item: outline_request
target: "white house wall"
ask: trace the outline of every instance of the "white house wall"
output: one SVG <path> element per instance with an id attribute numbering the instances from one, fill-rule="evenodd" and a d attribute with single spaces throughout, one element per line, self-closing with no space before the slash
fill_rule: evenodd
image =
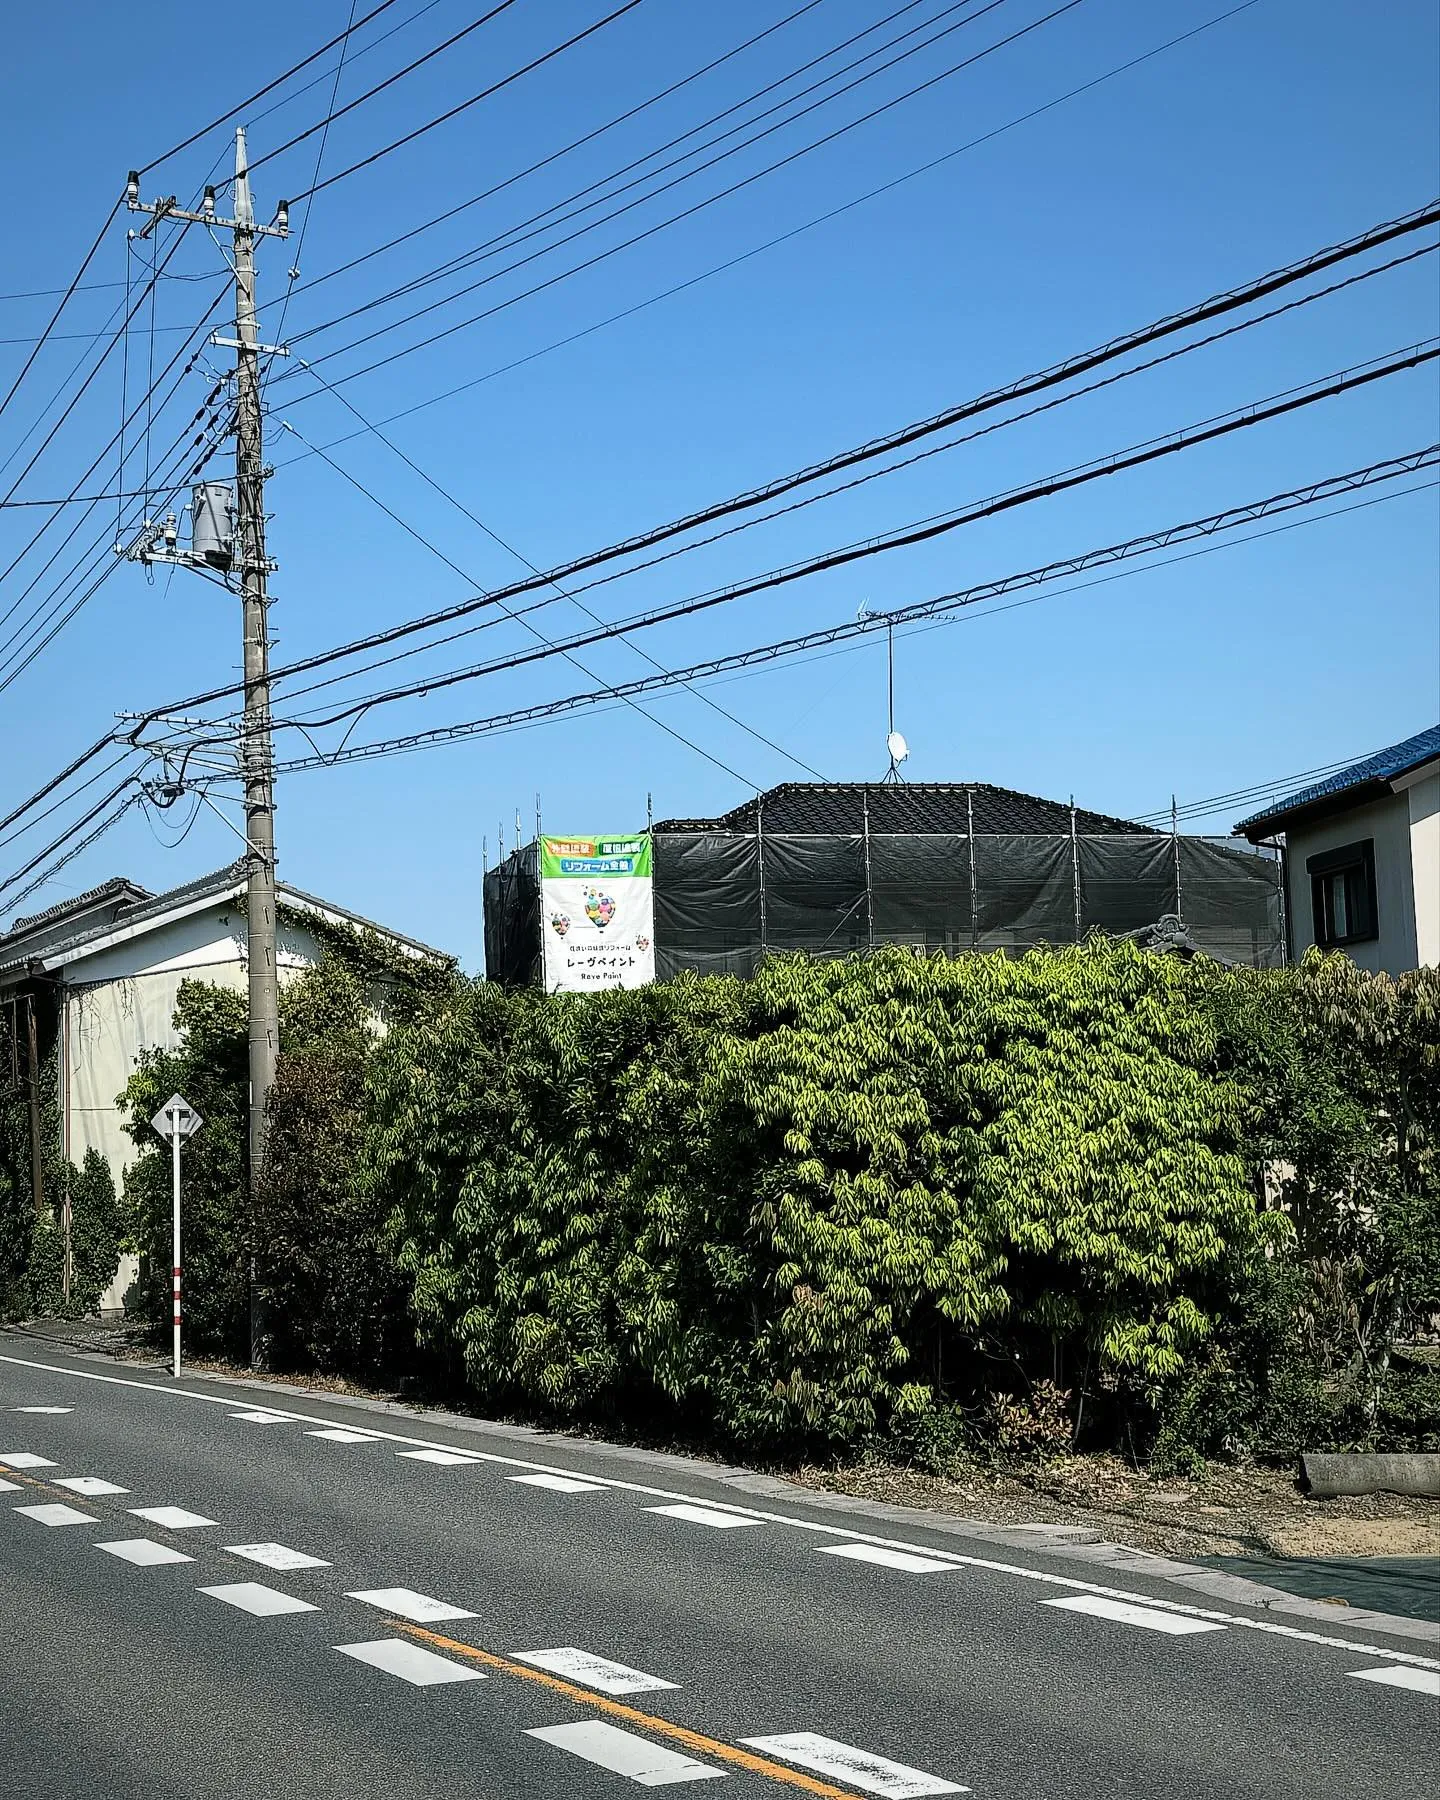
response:
<path id="1" fill-rule="evenodd" d="M 1346 953 L 1357 965 L 1373 972 L 1400 973 L 1417 967 L 1415 894 L 1411 864 L 1411 812 L 1405 794 L 1390 794 L 1367 804 L 1348 809 L 1314 823 L 1287 831 L 1287 865 L 1292 939 L 1297 957 L 1315 942 L 1311 882 L 1305 866 L 1309 857 L 1370 838 L 1374 845 L 1378 938 L 1345 946 Z"/>
<path id="2" fill-rule="evenodd" d="M 1417 963 L 1421 966 L 1440 966 L 1440 769 L 1407 786 L 1405 796 L 1408 803 L 1414 899 Z"/>

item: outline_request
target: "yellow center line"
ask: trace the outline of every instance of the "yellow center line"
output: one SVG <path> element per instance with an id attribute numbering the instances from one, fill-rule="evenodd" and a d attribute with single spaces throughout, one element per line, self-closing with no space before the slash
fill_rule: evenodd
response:
<path id="1" fill-rule="evenodd" d="M 651 1735 L 666 1738 L 694 1752 L 828 1800 L 856 1800 L 854 1790 L 839 1788 L 817 1777 L 783 1766 L 755 1752 L 716 1740 L 671 1721 L 624 1704 L 548 1672 L 511 1660 L 403 1620 L 387 1620 L 389 1627 L 499 1673 L 517 1677 L 566 1696 L 592 1711 L 603 1712 Z"/>

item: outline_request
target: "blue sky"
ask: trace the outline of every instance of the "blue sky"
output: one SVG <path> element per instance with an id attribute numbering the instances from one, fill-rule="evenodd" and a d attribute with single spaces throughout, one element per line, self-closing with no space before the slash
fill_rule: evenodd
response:
<path id="1" fill-rule="evenodd" d="M 1438 189 L 1434 6 L 1259 0 L 1184 43 L 782 244 L 554 351 L 548 347 L 990 132 L 1228 9 L 1224 3 L 1089 0 L 715 206 L 342 389 L 375 422 L 466 382 L 474 386 L 384 428 L 409 457 L 529 562 L 546 567 L 939 409 L 1424 203 Z M 1129 815 L 1301 771 L 1405 737 L 1440 715 L 1436 489 L 1430 487 L 1252 542 L 896 640 L 897 711 L 916 780 L 981 779 Z M 742 118 L 915 26 L 960 29 L 713 170 L 430 316 L 443 328 L 644 227 L 1044 16 L 1059 0 L 1008 0 L 985 11 L 924 0 L 882 28 L 899 1 L 824 0 L 707 76 L 462 215 L 329 281 L 320 277 L 603 124 L 800 6 L 649 1 L 445 127 L 317 195 L 284 328 L 291 339 L 506 232 L 868 27 L 871 35 L 737 116 Z M 277 818 L 281 877 L 480 962 L 482 844 L 541 799 L 549 830 L 627 830 L 656 817 L 717 812 L 803 769 L 683 689 L 644 702 L 662 725 L 613 704 L 527 730 L 282 781 Z M 64 287 L 131 166 L 145 163 L 345 26 L 349 0 L 257 1 L 243 35 L 167 0 L 69 0 L 8 18 L 0 177 L 9 229 L 0 293 Z M 1429 256 L 1225 343 L 593 593 L 588 603 L 613 619 L 985 497 L 1417 342 L 1437 331 L 1436 257 Z M 1421 447 L 1437 435 L 1434 366 L 915 547 L 644 634 L 646 652 L 671 667 L 951 590 Z M 283 662 L 516 577 L 524 569 L 292 362 L 267 390 L 276 661 Z M 106 729 L 117 709 L 139 709 L 233 678 L 240 647 L 236 602 L 208 583 L 124 565 L 0 699 L 0 814 Z M 712 700 L 830 780 L 875 779 L 885 770 L 885 652 L 881 635 L 846 653 L 772 668 L 707 689 Z M 525 0 L 332 127 L 321 175 L 342 169 L 611 11 L 599 0 Z M 115 872 L 168 886 L 232 858 L 240 842 L 213 811 L 156 821 L 137 810 L 26 905 L 30 911 Z M 594 685 L 555 659 L 371 714 L 352 742 L 475 718 Z M 399 0 L 358 36 L 338 87 L 342 105 L 479 14 L 457 0 Z M 122 395 L 117 355 L 18 489 L 17 497 L 65 495 L 116 427 Z M 220 250 L 192 229 L 155 302 L 155 357 L 166 359 L 222 283 Z M 424 334 L 417 322 L 346 355 L 349 340 L 476 276 L 475 271 L 296 344 L 331 382 Z M 249 110 L 254 160 L 324 116 L 335 54 Z M 0 423 L 0 461 L 19 446 L 86 342 L 48 344 Z M 228 124 L 146 176 L 143 191 L 191 195 L 230 154 Z M 0 612 L 36 581 L 17 618 L 46 598 L 67 562 L 40 573 L 78 509 L 70 509 L 0 586 Z M 55 302 L 0 301 L 0 393 Z M 522 627 L 505 623 L 397 668 L 417 675 L 527 644 Z M 255 171 L 258 210 L 312 184 L 318 138 Z M 157 456 L 203 404 L 210 380 L 197 369 L 151 428 Z M 275 331 L 295 240 L 262 247 L 260 293 Z M 99 331 L 124 289 L 79 293 L 60 329 Z M 99 787 L 0 852 L 8 872 L 102 791 Z M 132 405 L 152 365 L 148 310 L 132 328 L 126 387 Z M 0 509 L 0 551 L 8 564 L 47 514 Z M 612 642 L 587 658 L 603 681 L 645 672 L 638 651 Z M 327 453 L 444 556 L 431 553 L 307 447 L 346 438 Z M 124 282 L 125 219 L 112 225 L 89 279 Z M 536 621 L 554 635 L 586 622 L 558 598 Z M 114 507 L 99 508 L 66 555 L 114 530 Z M 144 479 L 144 444 L 132 432 L 127 487 Z M 0 479 L 6 490 L 39 438 L 31 437 Z"/>

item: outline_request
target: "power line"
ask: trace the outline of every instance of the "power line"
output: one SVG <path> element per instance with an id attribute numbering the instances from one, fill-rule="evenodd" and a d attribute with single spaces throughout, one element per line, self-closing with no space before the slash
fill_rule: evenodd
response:
<path id="1" fill-rule="evenodd" d="M 797 499 L 768 512 L 759 513 L 587 583 L 579 590 L 554 585 L 557 593 L 579 605 L 578 593 L 646 571 L 666 562 L 912 466 L 915 462 L 973 443 L 983 437 L 1029 419 L 1261 324 L 1440 249 L 1440 245 L 1427 245 L 1237 323 L 964 434 Z M 500 621 L 491 618 L 291 691 L 290 699 L 343 682 L 491 628 Z M 337 391 L 333 396 L 411 468 L 484 530 L 489 529 L 428 475 Z M 555 602 L 547 597 L 515 611 L 505 609 L 506 619 L 547 607 Z M 325 447 L 310 447 L 294 426 L 285 426 L 314 453 L 331 462 Z M 324 379 L 301 358 L 299 364 L 318 380 Z M 343 476 L 346 471 L 331 463 Z"/>
<path id="2" fill-rule="evenodd" d="M 379 425 L 392 424 L 565 347 L 689 289 L 887 193 L 1137 67 L 1249 9 L 1257 0 L 1243 0 L 1237 5 L 1072 88 L 990 130 L 827 211 L 813 217 L 741 253 L 521 357 L 381 418 Z M 360 434 L 352 433 L 331 440 L 324 448 L 336 448 Z M 305 458 L 306 451 L 278 466 L 286 467 Z M 392 245 L 381 245 L 373 254 L 379 254 Z M 321 275 L 310 287 L 329 277 Z"/>
<path id="3" fill-rule="evenodd" d="M 403 147 L 538 68 L 546 64 L 641 5 L 641 0 L 625 0 L 623 4 L 589 26 L 469 98 L 359 161 L 330 176 L 294 197 L 297 202 L 333 185 Z"/>
<path id="4" fill-rule="evenodd" d="M 362 19 L 347 26 L 346 31 L 340 33 L 259 89 L 141 167 L 138 173 L 147 174 L 161 163 L 193 145 L 209 133 L 249 108 L 255 101 L 264 97 L 334 48 L 352 31 L 360 29 L 394 4 L 396 0 L 381 0 Z"/>
<path id="5" fill-rule="evenodd" d="M 377 427 L 371 425 L 346 397 L 336 394 L 336 398 L 383 444 L 435 492 L 513 558 L 537 575 L 541 572 L 534 564 L 396 445 Z M 699 692 L 693 696 L 731 723 L 817 780 L 824 781 L 826 776 L 759 730 Z M 323 451 L 317 451 L 324 460 L 369 499 L 414 535 L 411 527 Z M 574 604 L 594 622 L 603 623 L 600 617 L 573 595 L 555 583 L 557 593 Z M 656 669 L 663 668 L 645 650 L 626 639 L 627 645 Z M 441 559 L 468 581 L 472 578 L 441 554 Z M 305 442 L 292 425 L 285 428 Z M 314 370 L 308 370 L 317 381 L 324 381 Z"/>
<path id="6" fill-rule="evenodd" d="M 782 659 L 825 651 L 878 630 L 921 621 L 948 622 L 935 616 L 947 614 L 1177 545 L 1216 536 L 1254 522 L 1314 506 L 1343 493 L 1353 492 L 1440 464 L 1440 444 L 1431 447 L 1121 542 L 1084 552 L 1025 571 L 887 611 L 869 613 L 843 623 L 711 659 L 684 669 L 621 684 L 630 694 L 653 690 L 670 682 L 695 681 L 747 670 Z M 599 690 L 539 703 L 482 719 L 345 748 L 333 754 L 287 760 L 279 766 L 287 772 L 364 760 L 519 727 L 607 701 L 611 694 Z M 1178 557 L 1098 578 L 1105 582 L 1184 559 Z M 1337 515 L 1333 512 L 1274 528 L 1282 531 Z M 1211 545 L 1186 556 L 1206 554 L 1227 545 Z M 1266 531 L 1234 541 L 1244 543 L 1271 534 Z"/>
<path id="7" fill-rule="evenodd" d="M 319 286 L 442 224 L 610 131 L 724 64 L 822 4 L 822 0 L 806 0 L 798 8 L 728 51 L 580 137 L 507 178 L 426 221 L 303 284 L 301 291 L 309 293 Z"/>
<path id="8" fill-rule="evenodd" d="M 353 381 L 436 344 L 613 257 L 691 217 L 870 122 L 1083 4 L 1085 0 L 1065 0 L 1050 12 L 903 93 L 667 217 L 475 315 L 433 332 L 427 337 L 336 378 L 338 383 Z M 326 353 L 328 359 L 342 356 L 542 257 L 629 211 L 674 184 L 674 180 L 653 193 L 625 204 L 552 244 L 540 248 L 440 300 Z M 703 172 L 698 168 L 678 180 Z M 1004 0 L 991 0 L 992 8 Z"/>
<path id="9" fill-rule="evenodd" d="M 323 330 L 328 330 L 337 325 L 444 278 L 448 275 L 484 259 L 498 248 L 509 249 L 542 231 L 547 231 L 575 216 L 596 206 L 608 204 L 625 191 L 653 178 L 686 161 L 741 131 L 748 130 L 762 119 L 836 80 L 842 75 L 879 55 L 937 21 L 972 4 L 974 0 L 954 0 L 940 13 L 918 26 L 914 26 L 885 43 L 874 48 L 840 69 L 833 71 L 799 92 L 788 96 L 763 112 L 732 127 L 707 143 L 699 145 L 655 169 L 650 170 L 611 192 L 578 207 L 573 204 L 616 181 L 690 138 L 698 135 L 722 120 L 750 105 L 775 89 L 784 86 L 820 63 L 826 61 L 865 37 L 880 29 L 922 4 L 924 0 L 905 0 L 902 4 L 880 19 L 848 37 L 738 101 L 694 125 L 652 150 L 645 152 L 624 165 L 600 177 L 563 199 L 493 236 L 459 256 L 448 258 L 431 270 L 411 278 L 375 298 L 306 331 L 301 336 L 307 338 Z M 856 81 L 815 103 L 774 126 L 691 171 L 678 179 L 685 180 L 744 148 L 810 112 L 817 106 L 837 98 L 860 83 Z M 451 217 L 484 199 L 490 197 L 576 146 L 571 145 L 512 177 L 475 196 L 416 230 L 422 230 Z M 932 43 L 969 23 L 981 14 L 953 23 L 924 43 L 914 46 L 890 63 L 868 72 L 860 81 L 871 79 L 907 56 L 915 54 Z M 642 204 L 644 200 L 652 199 L 675 183 L 671 182 L 636 201 L 631 206 Z M 572 233 L 569 237 L 547 247 L 551 249 L 559 248 L 564 243 L 572 241 L 582 233 Z M 447 297 L 452 301 L 480 284 L 473 284 Z M 627 206 L 595 223 L 603 223 L 632 208 Z M 983 11 L 988 12 L 1005 0 L 991 0 Z M 629 115 L 620 115 L 623 119 L 642 109 L 635 107 Z M 393 246 L 388 244 L 380 248 L 387 250 Z M 568 213 L 561 210 L 566 207 L 572 208 Z M 409 319 L 422 315 L 412 314 Z M 608 124 L 600 130 L 609 129 Z M 448 303 L 443 300 L 436 305 Z M 589 137 L 600 135 L 596 132 Z M 414 232 L 405 235 L 413 236 Z"/>
<path id="10" fill-rule="evenodd" d="M 121 197 L 117 196 L 74 277 L 54 311 L 48 324 L 36 342 L 0 404 L 1 416 L 14 397 L 78 286 L 105 237 L 110 225 L 120 211 Z"/>
<path id="11" fill-rule="evenodd" d="M 542 577 L 530 577 L 273 669 L 275 681 L 313 669 L 451 622 L 487 606 L 617 560 L 896 449 L 999 406 L 1054 387 L 1167 336 L 1231 312 L 1351 258 L 1440 221 L 1440 203 L 1435 203 L 1362 233 L 1100 345 L 911 424 L 663 524 L 555 566 Z M 190 708 L 240 693 L 238 684 L 226 684 L 187 698 L 157 711 Z"/>

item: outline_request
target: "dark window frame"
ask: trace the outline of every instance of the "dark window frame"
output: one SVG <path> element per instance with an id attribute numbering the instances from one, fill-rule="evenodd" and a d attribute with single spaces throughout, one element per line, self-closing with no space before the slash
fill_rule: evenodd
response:
<path id="1" fill-rule="evenodd" d="M 1306 871 L 1311 883 L 1312 918 L 1314 941 L 1320 948 L 1341 948 L 1355 943 L 1375 941 L 1379 935 L 1373 837 L 1351 843 L 1307 858 Z M 1337 874 L 1345 877 L 1345 895 L 1350 927 L 1344 934 L 1335 934 L 1326 896 L 1327 882 Z"/>

